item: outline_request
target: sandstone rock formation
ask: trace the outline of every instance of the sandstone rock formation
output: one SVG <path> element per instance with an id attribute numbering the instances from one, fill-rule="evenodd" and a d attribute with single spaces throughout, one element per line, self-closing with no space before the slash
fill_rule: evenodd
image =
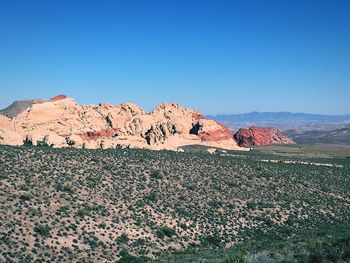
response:
<path id="1" fill-rule="evenodd" d="M 198 144 L 229 149 L 241 149 L 233 139 L 232 134 L 226 127 L 212 120 L 203 118 L 200 112 L 182 107 L 175 103 L 162 103 L 151 112 L 147 113 L 139 107 L 131 103 L 123 103 L 119 105 L 112 105 L 104 102 L 98 105 L 81 105 L 64 95 L 59 95 L 47 101 L 39 100 L 30 104 L 27 108 L 19 110 L 10 118 L 0 114 L 0 144 L 20 145 L 24 143 L 36 145 L 48 145 L 54 147 L 101 148 L 130 147 L 142 148 L 158 150 L 162 149 L 177 150 L 179 146 Z"/>
<path id="2" fill-rule="evenodd" d="M 20 145 L 23 143 L 23 139 L 21 134 L 20 134 L 15 131 L 10 118 L 7 118 L 7 117 L 0 114 L 0 144 L 5 143 L 3 144 L 12 145 Z"/>
<path id="3" fill-rule="evenodd" d="M 293 144 L 294 142 L 290 139 L 282 134 L 278 129 L 270 127 L 253 127 L 247 128 L 242 128 L 237 131 L 234 135 L 234 139 L 235 139 L 239 146 L 247 147 L 256 145 L 275 144 Z"/>

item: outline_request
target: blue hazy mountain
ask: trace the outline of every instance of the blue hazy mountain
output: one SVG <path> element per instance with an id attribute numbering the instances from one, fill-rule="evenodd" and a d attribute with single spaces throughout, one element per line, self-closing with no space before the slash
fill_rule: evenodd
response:
<path id="1" fill-rule="evenodd" d="M 303 113 L 281 112 L 260 112 L 254 111 L 254 112 L 238 114 L 228 114 L 214 115 L 210 115 L 211 118 L 214 118 L 219 121 L 229 121 L 250 122 L 254 122 L 252 121 L 261 122 L 261 121 L 266 122 L 270 121 L 273 122 L 284 122 L 288 121 L 297 122 L 339 122 L 346 121 L 350 120 L 350 114 L 344 115 L 329 115 L 315 114 Z"/>
<path id="2" fill-rule="evenodd" d="M 240 128 L 244 128 L 252 126 L 268 126 L 277 128 L 281 130 L 283 134 L 292 139 L 297 143 L 304 144 L 324 143 L 350 145 L 350 115 L 326 115 L 302 113 L 280 112 L 249 112 L 251 113 L 235 114 L 228 114 L 208 116 L 210 118 L 222 123 L 234 131 L 238 130 Z"/>
<path id="3" fill-rule="evenodd" d="M 311 130 L 314 129 L 331 129 L 342 128 L 346 126 L 350 121 L 350 114 L 344 115 L 329 115 L 315 114 L 303 113 L 281 112 L 256 112 L 236 114 L 209 115 L 208 117 L 213 119 L 226 125 L 233 130 L 241 127 L 258 126 L 270 126 L 279 128 L 284 129 L 294 128 Z"/>

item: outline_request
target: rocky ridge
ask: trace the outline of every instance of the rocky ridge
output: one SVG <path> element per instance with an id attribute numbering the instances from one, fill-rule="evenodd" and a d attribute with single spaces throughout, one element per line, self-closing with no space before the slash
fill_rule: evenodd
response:
<path id="1" fill-rule="evenodd" d="M 241 149 L 233 139 L 232 134 L 229 129 L 214 121 L 203 117 L 199 111 L 188 109 L 174 103 L 162 103 L 152 111 L 148 113 L 136 105 L 129 103 L 124 103 L 117 105 L 102 103 L 98 105 L 79 105 L 75 100 L 64 95 L 59 95 L 49 100 L 42 100 L 32 101 L 26 109 L 22 108 L 9 117 L 5 115 L 0 115 L 0 144 L 16 145 L 29 144 L 35 145 L 40 144 L 55 147 L 98 148 L 112 148 L 119 147 L 142 148 L 158 150 L 162 149 L 177 150 L 179 146 L 198 144 L 228 149 Z"/>

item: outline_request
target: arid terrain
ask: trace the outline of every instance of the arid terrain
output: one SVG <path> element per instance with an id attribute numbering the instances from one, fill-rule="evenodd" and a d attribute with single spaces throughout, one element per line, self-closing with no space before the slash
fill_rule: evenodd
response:
<path id="1" fill-rule="evenodd" d="M 346 145 L 350 145 L 350 124 L 348 124 L 344 127 L 339 129 L 329 129 L 317 130 L 303 131 L 299 129 L 295 129 L 285 130 L 283 134 L 291 138 L 296 142 L 302 144 L 331 144 Z"/>
<path id="2" fill-rule="evenodd" d="M 313 154 L 306 148 L 304 154 L 290 154 L 298 150 L 303 151 L 297 146 L 285 146 L 279 151 L 279 145 L 256 148 L 252 152 L 230 151 L 194 146 L 183 147 L 184 152 L 131 149 L 92 150 L 82 149 L 54 149 L 50 147 L 24 147 L 0 146 L 0 262 L 117 262 L 145 262 L 151 260 L 163 262 L 255 262 L 293 262 L 301 258 L 308 262 L 323 262 L 311 260 L 315 257 L 326 260 L 333 256 L 343 263 L 350 258 L 349 246 L 350 238 L 345 236 L 350 226 L 350 152 L 345 149 L 339 154 L 333 149 L 323 156 Z M 321 242 L 316 251 L 314 245 L 317 240 Z M 313 165 L 324 162 L 327 166 Z M 329 246 L 335 247 L 330 253 Z"/>
<path id="3" fill-rule="evenodd" d="M 350 0 L 308 0 L 191 1 L 0 0 L 0 263 L 350 263 Z"/>

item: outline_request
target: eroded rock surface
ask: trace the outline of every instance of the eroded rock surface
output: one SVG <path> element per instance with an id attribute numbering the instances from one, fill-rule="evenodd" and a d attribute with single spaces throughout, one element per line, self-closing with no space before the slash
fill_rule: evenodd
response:
<path id="1" fill-rule="evenodd" d="M 43 100 L 31 101 L 28 107 L 18 111 L 10 118 L 0 115 L 0 144 L 20 145 L 25 142 L 33 145 L 42 144 L 49 145 L 53 147 L 102 148 L 128 147 L 143 148 L 158 150 L 163 149 L 176 150 L 179 146 L 197 144 L 230 149 L 241 149 L 232 137 L 232 133 L 224 126 L 210 119 L 205 119 L 199 111 L 189 109 L 174 103 L 162 103 L 152 111 L 148 113 L 136 105 L 129 103 L 124 103 L 117 105 L 102 103 L 98 105 L 81 105 L 65 95 L 58 95 L 49 100 Z"/>
<path id="2" fill-rule="evenodd" d="M 278 129 L 270 127 L 256 127 L 255 126 L 248 128 L 241 128 L 234 134 L 234 138 L 237 142 L 239 146 L 247 147 L 256 145 L 275 144 L 293 144 L 294 142 L 290 139 L 282 134 Z"/>

